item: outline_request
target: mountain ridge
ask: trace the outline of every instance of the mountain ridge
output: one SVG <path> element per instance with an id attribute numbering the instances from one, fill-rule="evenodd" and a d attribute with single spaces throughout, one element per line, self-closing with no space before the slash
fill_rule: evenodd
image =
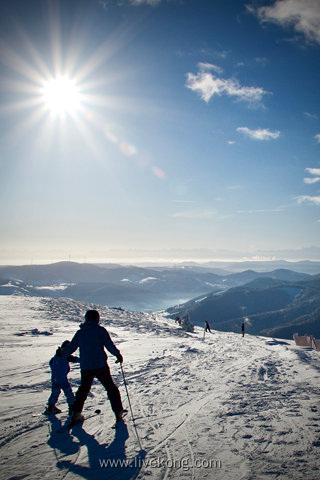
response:
<path id="1" fill-rule="evenodd" d="M 205 320 L 209 321 L 217 330 L 239 332 L 244 321 L 247 333 L 271 336 L 276 336 L 280 338 L 292 338 L 293 333 L 303 334 L 308 333 L 320 338 L 320 275 L 316 275 L 306 279 L 302 279 L 298 281 L 283 281 L 272 278 L 258 278 L 246 284 L 232 288 L 218 294 L 214 293 L 194 299 L 184 304 L 168 309 L 169 315 L 182 317 L 188 315 L 192 323 L 202 326 Z"/>
<path id="2" fill-rule="evenodd" d="M 251 270 L 223 275 L 219 275 L 199 265 L 195 267 L 168 267 L 146 268 L 129 265 L 108 264 L 104 265 L 86 264 L 79 264 L 75 262 L 60 262 L 54 264 L 5 267 L 0 267 L 0 279 L 2 279 L 0 293 L 4 294 L 12 292 L 18 294 L 20 287 L 21 293 L 31 295 L 64 296 L 79 300 L 84 300 L 106 305 L 120 305 L 130 310 L 152 311 L 165 309 L 188 300 L 207 293 L 222 291 L 246 283 L 259 277 L 271 277 L 283 279 L 298 279 L 309 278 L 309 274 L 282 269 L 266 272 L 255 272 Z M 8 282 L 17 282 L 13 285 L 7 285 Z M 62 288 L 56 288 L 58 284 Z"/>

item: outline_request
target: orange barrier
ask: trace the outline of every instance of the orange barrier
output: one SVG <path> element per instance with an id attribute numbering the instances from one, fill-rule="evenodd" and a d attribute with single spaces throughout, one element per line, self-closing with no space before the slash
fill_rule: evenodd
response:
<path id="1" fill-rule="evenodd" d="M 294 334 L 293 337 L 295 341 L 296 345 L 301 346 L 308 347 L 312 347 L 312 339 L 313 337 L 307 335 L 303 336 L 298 336 L 298 334 Z"/>
<path id="2" fill-rule="evenodd" d="M 312 346 L 315 350 L 320 351 L 320 339 L 317 339 L 313 338 L 312 341 Z"/>
<path id="3" fill-rule="evenodd" d="M 320 351 L 320 341 L 319 339 L 315 339 L 313 336 L 309 335 L 299 336 L 296 332 L 293 336 L 293 337 L 297 346 L 308 347 L 315 349 L 315 350 Z"/>

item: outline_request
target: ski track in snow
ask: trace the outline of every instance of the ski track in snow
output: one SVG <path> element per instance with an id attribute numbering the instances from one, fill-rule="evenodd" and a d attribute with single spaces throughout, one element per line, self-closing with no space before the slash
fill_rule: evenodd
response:
<path id="1" fill-rule="evenodd" d="M 320 409 L 319 402 L 320 352 L 295 346 L 294 342 L 214 331 L 203 339 L 203 331 L 196 327 L 193 334 L 185 333 L 171 320 L 161 315 L 122 311 L 66 299 L 43 298 L 16 296 L 0 296 L 1 346 L 1 393 L 0 428 L 1 464 L 0 478 L 4 480 L 67 479 L 160 479 L 199 480 L 206 479 L 229 480 L 320 480 Z M 140 449 L 130 414 L 117 430 L 112 430 L 113 415 L 103 387 L 95 382 L 85 405 L 84 414 L 89 415 L 99 407 L 103 413 L 87 419 L 84 424 L 62 434 L 55 433 L 66 421 L 66 413 L 45 419 L 41 414 L 50 393 L 50 371 L 48 363 L 63 340 L 72 338 L 87 308 L 99 308 L 102 320 L 125 359 L 123 364 L 138 434 L 144 451 Z M 109 363 L 114 378 L 120 389 L 124 405 L 129 408 L 119 368 L 110 354 Z M 71 364 L 70 380 L 75 392 L 79 381 L 79 367 Z M 66 412 L 67 406 L 62 392 L 58 404 Z M 127 462 L 122 464 L 101 466 L 101 461 Z"/>

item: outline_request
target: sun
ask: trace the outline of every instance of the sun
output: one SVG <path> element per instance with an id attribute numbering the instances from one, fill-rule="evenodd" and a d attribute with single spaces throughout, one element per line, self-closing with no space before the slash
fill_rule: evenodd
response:
<path id="1" fill-rule="evenodd" d="M 67 76 L 58 76 L 44 82 L 42 92 L 44 105 L 48 109 L 50 113 L 58 115 L 73 114 L 81 108 L 81 97 L 80 92 L 75 80 Z"/>

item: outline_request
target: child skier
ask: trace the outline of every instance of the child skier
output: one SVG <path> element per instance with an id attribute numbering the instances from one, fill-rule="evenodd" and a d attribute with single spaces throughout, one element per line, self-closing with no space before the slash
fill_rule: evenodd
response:
<path id="1" fill-rule="evenodd" d="M 72 408 L 75 398 L 68 380 L 67 376 L 70 370 L 69 362 L 79 362 L 80 358 L 72 355 L 65 357 L 61 355 L 61 349 L 64 348 L 71 343 L 67 340 L 62 343 L 62 345 L 56 351 L 55 356 L 51 358 L 49 363 L 51 370 L 51 383 L 52 391 L 48 400 L 48 404 L 44 413 L 44 414 L 48 415 L 52 413 L 59 413 L 62 411 L 55 406 L 62 389 L 64 391 L 69 407 L 69 416 L 72 412 Z"/>

